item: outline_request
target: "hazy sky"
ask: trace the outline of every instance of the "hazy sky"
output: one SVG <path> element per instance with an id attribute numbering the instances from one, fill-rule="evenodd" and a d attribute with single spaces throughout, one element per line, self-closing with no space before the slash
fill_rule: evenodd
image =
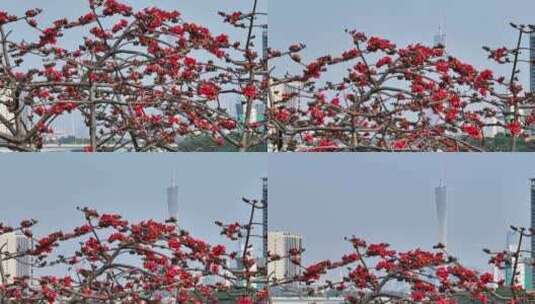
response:
<path id="1" fill-rule="evenodd" d="M 252 9 L 252 1 L 246 1 L 186 0 L 182 1 L 166 0 L 147 0 L 143 1 L 123 0 L 122 2 L 130 4 L 136 9 L 141 9 L 145 7 L 156 6 L 165 9 L 175 9 L 181 12 L 184 21 L 197 23 L 207 27 L 215 34 L 226 33 L 233 39 L 244 42 L 245 38 L 244 31 L 235 29 L 231 26 L 222 22 L 222 18 L 218 15 L 219 11 L 227 12 L 242 11 L 247 12 Z M 29 8 L 40 8 L 44 11 L 37 19 L 41 25 L 49 25 L 52 21 L 66 17 L 72 19 L 86 14 L 89 10 L 87 0 L 14 0 L 2 0 L 0 10 L 4 10 L 12 14 L 22 15 Z M 75 114 L 63 116 L 54 124 L 56 131 L 72 132 L 73 116 L 76 125 L 75 129 L 76 135 L 87 136 L 88 131 L 82 123 L 77 112 Z M 20 39 L 34 40 L 39 33 L 21 22 L 21 25 L 16 26 L 13 35 Z M 60 40 L 59 45 L 63 47 L 73 48 L 78 46 L 82 41 L 80 31 L 72 31 Z M 267 12 L 267 0 L 259 0 L 258 12 Z M 266 22 L 265 18 L 260 18 L 259 22 Z M 258 37 L 257 45 L 260 45 L 260 37 Z"/>
<path id="2" fill-rule="evenodd" d="M 344 29 L 356 29 L 372 35 L 384 36 L 401 46 L 417 42 L 432 44 L 434 36 L 441 24 L 447 35 L 446 41 L 448 52 L 480 67 L 491 67 L 495 70 L 510 73 L 510 66 L 506 69 L 490 64 L 481 48 L 484 45 L 495 47 L 506 45 L 512 47 L 516 42 L 516 33 L 508 26 L 509 22 L 535 24 L 535 2 L 530 0 L 475 0 L 471 1 L 459 0 L 438 1 L 420 0 L 405 0 L 401 1 L 385 0 L 365 0 L 353 1 L 341 0 L 319 1 L 299 1 L 271 0 L 269 4 L 270 20 L 270 42 L 273 47 L 285 48 L 296 42 L 303 42 L 309 47 L 305 53 L 307 60 L 321 55 L 338 53 L 351 47 L 351 42 L 348 35 L 344 33 Z M 527 86 L 529 75 L 523 72 L 522 79 Z M 284 67 L 280 66 L 277 71 L 284 72 Z"/>
<path id="3" fill-rule="evenodd" d="M 473 1 L 453 0 L 445 1 L 411 0 L 398 1 L 388 0 L 366 0 L 352 1 L 342 0 L 320 1 L 304 1 L 268 0 L 260 0 L 260 11 L 269 12 L 270 44 L 276 48 L 284 48 L 296 42 L 304 42 L 309 48 L 305 53 L 307 60 L 328 53 L 337 53 L 351 47 L 351 43 L 343 29 L 358 29 L 369 34 L 387 37 L 401 46 L 416 42 L 431 44 L 440 25 L 447 34 L 447 45 L 449 53 L 474 64 L 480 68 L 489 67 L 503 74 L 510 73 L 510 66 L 497 66 L 489 62 L 481 48 L 484 45 L 499 47 L 504 45 L 513 46 L 516 39 L 515 31 L 509 27 L 508 22 L 527 23 L 535 23 L 535 2 L 530 0 L 513 0 L 506 3 L 501 0 L 477 0 Z M 226 32 L 235 33 L 230 26 L 220 24 L 220 18 L 216 14 L 220 11 L 250 10 L 250 0 L 232 1 L 192 0 L 177 1 L 167 0 L 135 1 L 129 0 L 137 7 L 155 5 L 166 8 L 175 8 L 181 11 L 186 20 L 198 22 L 207 26 L 215 32 Z M 65 16 L 79 16 L 87 10 L 86 0 L 24 0 L 2 0 L 2 10 L 21 13 L 27 8 L 38 7 L 45 9 L 45 14 L 39 19 L 49 21 Z M 64 119 L 59 122 L 59 128 L 71 131 L 71 119 Z M 287 63 L 277 62 L 277 72 L 285 72 L 288 68 Z M 18 29 L 14 34 L 26 37 L 30 33 L 24 26 L 24 30 Z M 524 84 L 528 84 L 528 74 L 524 72 L 521 77 Z M 77 133 L 83 134 L 87 133 L 81 126 Z"/>
<path id="4" fill-rule="evenodd" d="M 166 188 L 170 185 L 174 170 L 176 174 L 176 182 L 179 187 L 180 226 L 192 232 L 194 236 L 204 238 L 213 243 L 225 241 L 218 236 L 219 230 L 213 223 L 217 220 L 228 222 L 236 222 L 246 218 L 248 210 L 241 201 L 241 197 L 260 198 L 261 192 L 261 178 L 267 174 L 267 154 L 206 154 L 202 153 L 190 154 L 116 154 L 98 155 L 59 153 L 42 154 L 3 154 L 0 158 L 0 184 L 4 185 L 2 193 L 0 220 L 15 224 L 24 218 L 32 217 L 41 221 L 36 229 L 38 235 L 64 229 L 72 228 L 82 223 L 82 218 L 76 208 L 78 206 L 88 206 L 104 212 L 117 212 L 134 221 L 150 219 L 163 220 L 167 218 Z"/>
<path id="5" fill-rule="evenodd" d="M 167 216 L 165 191 L 175 170 L 179 187 L 180 222 L 185 229 L 213 243 L 224 242 L 213 222 L 220 219 L 226 222 L 245 221 L 249 211 L 241 202 L 241 197 L 261 198 L 261 177 L 269 175 L 270 207 L 270 229 L 302 233 L 306 250 L 306 263 L 328 258 L 338 258 L 351 249 L 342 238 L 354 235 L 376 242 L 390 242 L 396 249 L 431 248 L 437 241 L 434 189 L 444 177 L 448 187 L 448 240 L 452 253 L 469 265 L 484 269 L 487 261 L 482 248 L 503 249 L 508 225 L 529 226 L 529 178 L 535 175 L 535 155 L 519 154 L 290 154 L 135 154 L 96 155 L 59 153 L 42 154 L 4 154 L 0 159 L 0 182 L 3 186 L 1 220 L 13 224 L 29 216 L 41 220 L 36 230 L 38 235 L 64 228 L 72 228 L 82 222 L 75 206 L 89 206 L 105 212 L 117 212 L 134 221 L 152 218 L 162 220 Z"/>
<path id="6" fill-rule="evenodd" d="M 339 258 L 352 249 L 342 238 L 355 235 L 374 242 L 389 242 L 395 249 L 432 248 L 438 241 L 438 232 L 434 199 L 434 190 L 444 175 L 448 188 L 448 235 L 450 251 L 471 266 L 486 270 L 487 258 L 482 252 L 483 248 L 504 250 L 509 224 L 529 227 L 529 178 L 535 175 L 535 155 L 523 154 L 361 154 L 326 154 L 316 155 L 278 154 L 270 156 L 269 166 L 270 188 L 270 213 L 271 229 L 292 231 L 303 234 L 307 262 L 316 261 L 327 258 Z"/>

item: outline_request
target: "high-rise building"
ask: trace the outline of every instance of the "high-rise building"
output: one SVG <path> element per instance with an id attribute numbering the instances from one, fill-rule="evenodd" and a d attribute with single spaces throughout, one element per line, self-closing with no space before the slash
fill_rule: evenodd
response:
<path id="1" fill-rule="evenodd" d="M 443 185 L 441 180 L 440 185 L 435 188 L 435 199 L 437 216 L 438 226 L 438 240 L 441 245 L 447 246 L 447 189 L 446 185 Z"/>
<path id="2" fill-rule="evenodd" d="M 266 177 L 262 178 L 263 185 L 262 194 L 262 204 L 263 202 L 262 211 L 263 243 L 263 254 L 262 254 L 265 261 L 267 262 L 269 249 L 268 248 L 268 237 L 269 233 L 268 228 L 269 230 L 268 219 L 268 205 L 269 207 L 268 198 L 268 179 L 269 178 Z"/>
<path id="3" fill-rule="evenodd" d="M 249 118 L 249 123 L 252 124 L 258 122 L 260 122 L 264 120 L 264 106 L 263 108 L 261 103 L 255 103 L 251 108 L 251 110 Z M 238 102 L 237 104 L 236 102 L 236 117 L 240 122 L 244 123 L 245 121 L 247 107 L 247 103 Z M 258 111 L 263 111 L 261 112 Z"/>
<path id="4" fill-rule="evenodd" d="M 268 99 L 268 108 L 280 108 L 284 106 L 287 109 L 291 111 L 302 110 L 306 110 L 307 106 L 306 101 L 302 100 L 303 83 L 295 81 L 290 83 L 272 85 L 269 90 Z M 283 142 L 285 142 L 283 133 L 273 127 L 269 127 L 268 132 L 273 139 L 268 145 L 268 151 L 273 152 L 284 150 L 286 148 Z"/>
<path id="5" fill-rule="evenodd" d="M 256 103 L 254 106 L 256 113 L 257 121 L 260 122 L 264 121 L 265 119 L 266 111 L 266 107 L 265 103 L 259 102 L 260 103 Z"/>
<path id="6" fill-rule="evenodd" d="M 530 66 L 529 64 L 530 70 L 529 69 L 530 78 L 530 91 L 531 93 L 535 93 L 535 33 L 531 33 L 530 36 L 530 40 L 529 44 L 530 48 Z M 535 128 L 531 127 L 529 131 L 528 131 L 530 136 L 535 136 Z"/>
<path id="7" fill-rule="evenodd" d="M 530 90 L 533 94 L 535 91 L 535 33 L 531 33 L 530 36 Z"/>
<path id="8" fill-rule="evenodd" d="M 518 249 L 519 241 L 518 236 L 514 231 L 509 231 L 507 235 L 506 247 L 506 251 L 510 254 L 510 259 L 506 261 L 503 271 L 501 276 L 495 277 L 495 281 L 498 281 L 499 278 L 503 279 L 506 285 L 510 286 L 514 275 L 515 284 L 520 286 L 524 289 L 531 289 L 532 287 L 533 270 L 529 258 L 524 257 L 520 257 L 517 264 L 514 255 Z M 515 262 L 516 264 L 516 272 L 515 269 Z"/>
<path id="9" fill-rule="evenodd" d="M 168 216 L 170 219 L 174 219 L 178 227 L 179 223 L 179 218 L 178 197 L 178 186 L 176 185 L 175 176 L 173 175 L 172 181 L 170 186 L 167 189 L 167 196 L 168 212 Z"/>
<path id="10" fill-rule="evenodd" d="M 270 103 L 276 105 L 276 103 L 286 99 L 285 105 L 287 109 L 301 109 L 306 106 L 305 102 L 301 100 L 301 96 L 300 92 L 302 91 L 303 87 L 302 83 L 296 82 L 291 82 L 293 83 L 275 85 L 271 87 L 270 91 L 271 91 L 270 97 L 271 101 Z"/>
<path id="11" fill-rule="evenodd" d="M 5 103 L 9 101 L 10 97 L 9 96 L 9 90 L 4 89 L 0 89 L 0 113 L 4 118 L 8 120 L 12 120 L 14 115 L 12 114 L 14 113 L 9 112 L 8 108 Z M 9 133 L 9 129 L 3 124 L 0 124 L 0 132 L 5 133 Z"/>
<path id="12" fill-rule="evenodd" d="M 531 284 L 532 273 L 532 269 L 528 259 L 520 259 L 516 266 L 515 286 L 519 286 L 523 289 L 531 289 L 532 283 Z M 513 276 L 515 260 L 514 256 L 510 261 L 507 262 L 504 270 L 504 274 L 503 278 L 506 286 L 510 286 Z"/>
<path id="13" fill-rule="evenodd" d="M 535 229 L 535 179 L 531 179 L 530 181 L 531 185 L 531 229 Z M 535 237 L 531 237 L 531 257 L 532 261 L 535 261 Z M 532 282 L 535 282 L 535 271 L 532 271 Z"/>
<path id="14" fill-rule="evenodd" d="M 268 264 L 268 277 L 270 280 L 274 280 L 278 282 L 282 281 L 289 280 L 301 274 L 301 269 L 298 265 L 294 264 L 288 256 L 291 250 L 298 250 L 299 252 L 303 249 L 302 236 L 298 234 L 286 232 L 269 232 L 268 237 L 268 249 L 271 256 L 276 255 L 282 257 L 286 257 Z"/>
<path id="15" fill-rule="evenodd" d="M 498 125 L 498 119 L 495 117 L 491 117 L 489 118 L 485 118 L 483 119 L 484 123 L 488 125 L 488 126 L 483 127 L 483 133 L 484 137 L 489 138 L 493 138 L 497 136 L 500 133 L 501 129 Z"/>
<path id="16" fill-rule="evenodd" d="M 494 281 L 495 282 L 491 284 L 492 288 L 498 288 L 499 286 L 498 282 L 502 282 L 501 281 L 505 282 L 506 279 L 505 274 L 505 270 L 500 266 L 501 267 L 494 265 L 492 267 L 492 272 Z"/>
<path id="17" fill-rule="evenodd" d="M 5 255 L 12 255 L 25 252 L 31 249 L 31 240 L 27 237 L 18 233 L 14 232 L 0 235 L 0 252 L 2 256 L 2 267 L 5 273 L 6 278 L 8 282 L 13 282 L 13 278 L 21 278 L 26 277 L 31 278 L 32 270 L 31 257 L 27 255 L 20 257 L 9 259 L 5 259 Z"/>

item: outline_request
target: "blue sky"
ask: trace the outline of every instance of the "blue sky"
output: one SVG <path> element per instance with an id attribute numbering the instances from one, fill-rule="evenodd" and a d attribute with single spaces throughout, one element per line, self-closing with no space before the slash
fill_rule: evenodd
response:
<path id="1" fill-rule="evenodd" d="M 260 11 L 269 12 L 270 44 L 276 48 L 284 48 L 296 42 L 304 42 L 309 48 L 305 52 L 306 58 L 310 59 L 328 53 L 338 53 L 352 46 L 343 29 L 357 29 L 373 35 L 384 36 L 402 46 L 410 43 L 419 42 L 431 44 L 440 25 L 447 34 L 447 44 L 449 53 L 472 63 L 480 68 L 489 67 L 504 75 L 510 73 L 510 68 L 505 66 L 497 66 L 489 62 L 481 48 L 484 45 L 495 47 L 514 45 L 516 38 L 515 32 L 509 27 L 508 22 L 525 23 L 535 23 L 535 2 L 528 0 L 514 0 L 506 2 L 499 0 L 476 0 L 472 1 L 454 0 L 445 1 L 411 0 L 396 1 L 390 0 L 366 0 L 352 1 L 342 0 L 320 1 L 308 1 L 303 6 L 304 0 L 291 1 L 277 0 L 270 0 L 268 10 L 268 0 L 260 0 Z M 178 8 L 186 19 L 204 24 L 215 32 L 233 32 L 230 27 L 221 25 L 217 11 L 249 10 L 251 5 L 249 0 L 232 1 L 188 0 L 176 2 L 171 0 L 131 1 L 136 7 L 156 5 L 167 8 Z M 21 14 L 26 8 L 39 7 L 46 11 L 40 20 L 49 21 L 66 15 L 79 16 L 87 10 L 86 0 L 71 1 L 63 0 L 26 0 L 22 2 L 17 0 L 2 0 L 2 9 Z M 278 62 L 276 71 L 282 73 L 288 69 L 294 70 L 294 63 L 289 68 L 287 62 Z M 57 123 L 60 129 L 71 130 L 71 120 L 67 118 Z M 17 29 L 15 34 L 24 37 L 30 34 L 29 30 Z M 521 76 L 522 82 L 527 85 L 529 76 L 525 71 Z M 81 126 L 77 132 L 82 135 L 86 133 Z"/>
<path id="2" fill-rule="evenodd" d="M 145 7 L 155 6 L 166 9 L 175 9 L 181 12 L 185 21 L 198 23 L 210 29 L 214 34 L 227 33 L 233 39 L 244 43 L 245 36 L 241 30 L 236 30 L 227 24 L 223 24 L 222 19 L 218 14 L 219 11 L 227 12 L 242 11 L 247 12 L 252 9 L 252 1 L 229 1 L 195 0 L 176 1 L 170 0 L 156 0 L 142 1 L 124 0 L 123 2 L 132 5 L 136 9 L 141 9 Z M 29 8 L 40 8 L 44 11 L 37 19 L 41 25 L 48 25 L 55 20 L 67 17 L 71 19 L 84 15 L 89 11 L 88 0 L 23 0 L 3 0 L 0 10 L 4 10 L 12 14 L 21 15 Z M 72 132 L 73 120 L 75 124 L 75 131 L 78 136 L 87 136 L 88 129 L 83 125 L 79 113 L 66 115 L 57 120 L 54 124 L 56 131 Z M 24 24 L 15 26 L 13 34 L 16 38 L 31 40 L 37 38 L 38 32 Z M 71 48 L 79 46 L 81 40 L 80 31 L 75 31 L 60 39 L 59 46 Z M 259 0 L 258 12 L 267 12 L 267 0 Z M 259 22 L 268 22 L 264 18 L 260 18 Z M 260 36 L 258 36 L 257 45 L 261 43 Z"/>
<path id="3" fill-rule="evenodd" d="M 269 176 L 270 206 L 270 230 L 297 232 L 303 234 L 306 251 L 305 262 L 312 262 L 328 258 L 338 258 L 351 249 L 342 238 L 354 235 L 376 242 L 390 242 L 396 249 L 431 248 L 437 241 L 434 189 L 443 177 L 448 185 L 449 244 L 453 254 L 469 265 L 485 269 L 487 260 L 481 249 L 504 249 L 508 225 L 529 226 L 529 178 L 535 176 L 535 155 L 527 154 L 272 154 L 107 154 L 50 153 L 46 154 L 5 154 L 0 157 L 2 193 L 2 211 L 0 219 L 12 224 L 30 216 L 41 221 L 36 230 L 38 235 L 77 225 L 82 222 L 75 206 L 89 206 L 105 212 L 119 212 L 130 220 L 152 219 L 164 220 L 167 212 L 165 191 L 175 170 L 179 189 L 180 220 L 185 229 L 213 243 L 224 242 L 213 222 L 219 220 L 226 222 L 244 221 L 249 214 L 240 197 L 259 198 L 261 194 L 261 176 Z"/>
<path id="4" fill-rule="evenodd" d="M 458 0 L 439 1 L 421 0 L 366 0 L 352 1 L 342 0 L 320 1 L 308 1 L 303 5 L 304 1 L 271 0 L 269 4 L 270 19 L 270 44 L 276 48 L 285 48 L 296 42 L 303 42 L 309 47 L 304 53 L 307 60 L 321 55 L 338 53 L 351 47 L 351 42 L 343 29 L 356 29 L 372 35 L 383 36 L 402 46 L 417 42 L 432 44 L 434 36 L 441 25 L 448 37 L 446 42 L 449 53 L 474 64 L 478 67 L 490 67 L 501 73 L 510 73 L 510 68 L 498 67 L 489 63 L 481 47 L 487 45 L 492 47 L 513 46 L 516 42 L 516 33 L 508 26 L 509 22 L 535 24 L 535 2 L 530 0 L 474 0 L 470 1 Z M 522 83 L 528 84 L 528 73 L 522 73 Z M 285 72 L 285 62 L 276 70 L 281 73 Z"/>
<path id="5" fill-rule="evenodd" d="M 438 232 L 434 199 L 434 189 L 443 177 L 448 187 L 448 241 L 451 252 L 469 266 L 485 270 L 487 266 L 487 256 L 482 253 L 483 248 L 503 250 L 509 225 L 529 227 L 529 178 L 535 177 L 535 155 L 523 154 L 359 154 L 272 154 L 269 161 L 271 229 L 286 230 L 303 234 L 307 262 L 340 257 L 352 248 L 342 239 L 353 235 L 375 242 L 389 242 L 395 249 L 406 250 L 416 248 L 431 249 L 438 241 Z"/>
<path id="6" fill-rule="evenodd" d="M 227 223 L 243 222 L 248 218 L 249 210 L 241 198 L 260 199 L 262 187 L 261 177 L 267 176 L 267 154 L 201 153 L 167 154 L 95 154 L 73 153 L 46 153 L 42 154 L 3 154 L 0 158 L 1 173 L 0 184 L 4 184 L 1 207 L 0 222 L 16 225 L 23 219 L 33 218 L 39 221 L 33 233 L 39 237 L 60 230 L 68 231 L 84 223 L 83 216 L 75 207 L 88 207 L 97 209 L 100 213 L 118 213 L 131 222 L 153 219 L 163 221 L 168 218 L 167 210 L 166 189 L 170 184 L 174 171 L 178 188 L 180 228 L 191 232 L 193 236 L 207 241 L 212 244 L 225 244 L 231 252 L 238 249 L 239 243 L 229 241 L 219 235 L 221 229 L 213 223 L 218 220 Z M 70 255 L 79 246 L 74 242 L 68 242 L 55 253 Z M 38 274 L 63 274 L 62 266 L 43 271 L 39 269 Z"/>
<path id="7" fill-rule="evenodd" d="M 0 156 L 0 164 L 3 172 L 0 176 L 0 183 L 5 185 L 2 197 L 0 221 L 16 224 L 22 219 L 30 217 L 41 221 L 36 229 L 37 236 L 64 228 L 73 228 L 84 220 L 76 209 L 77 206 L 95 208 L 103 212 L 111 212 L 123 214 L 127 219 L 134 221 L 150 219 L 163 220 L 167 218 L 166 188 L 170 185 L 173 172 L 176 172 L 176 182 L 179 187 L 179 197 L 180 219 L 182 227 L 192 232 L 194 236 L 204 238 L 216 243 L 225 241 L 218 236 L 219 230 L 213 223 L 217 220 L 228 222 L 236 222 L 246 218 L 248 211 L 241 201 L 242 197 L 257 199 L 261 194 L 261 177 L 267 176 L 267 155 L 259 154 L 206 154 L 202 153 L 180 154 L 109 154 L 91 155 L 79 153 L 49 153 L 45 154 L 5 154 Z"/>

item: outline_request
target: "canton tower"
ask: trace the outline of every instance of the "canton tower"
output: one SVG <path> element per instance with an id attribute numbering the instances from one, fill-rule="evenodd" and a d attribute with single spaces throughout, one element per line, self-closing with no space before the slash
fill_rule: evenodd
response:
<path id="1" fill-rule="evenodd" d="M 173 175 L 172 179 L 171 184 L 167 189 L 167 197 L 168 211 L 168 215 L 169 219 L 174 219 L 176 222 L 177 227 L 179 224 L 179 220 L 178 199 L 178 187 L 176 184 L 175 176 Z"/>
<path id="2" fill-rule="evenodd" d="M 447 246 L 447 188 L 445 184 L 441 181 L 439 186 L 435 188 L 435 200 L 437 216 L 438 224 L 438 240 L 441 245 Z"/>

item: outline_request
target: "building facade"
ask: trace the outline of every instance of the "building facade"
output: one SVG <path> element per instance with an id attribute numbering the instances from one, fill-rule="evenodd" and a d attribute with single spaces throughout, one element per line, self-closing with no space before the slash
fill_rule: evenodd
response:
<path id="1" fill-rule="evenodd" d="M 486 118 L 483 120 L 486 125 L 483 129 L 483 134 L 485 138 L 493 138 L 497 136 L 502 130 L 503 132 L 503 128 L 499 127 L 498 124 L 498 119 L 495 117 L 489 117 L 491 118 Z"/>
<path id="2" fill-rule="evenodd" d="M 518 262 L 516 268 L 516 276 L 515 273 L 514 267 L 516 260 L 513 254 L 518 250 L 519 242 L 518 235 L 514 231 L 510 231 L 507 233 L 506 246 L 506 250 L 511 256 L 510 260 L 507 260 L 501 276 L 495 279 L 496 282 L 499 279 L 503 279 L 506 285 L 510 287 L 514 275 L 515 277 L 515 285 L 521 286 L 524 289 L 532 289 L 532 279 L 533 275 L 532 267 L 530 264 L 530 258 L 521 257 Z"/>
<path id="3" fill-rule="evenodd" d="M 298 234 L 286 232 L 268 232 L 268 250 L 271 256 L 276 255 L 282 257 L 286 257 L 268 264 L 268 276 L 270 280 L 274 280 L 278 282 L 289 280 L 301 274 L 301 268 L 292 262 L 288 257 L 290 250 L 297 250 L 301 251 L 303 248 L 302 236 Z"/>
<path id="4" fill-rule="evenodd" d="M 534 229 L 535 227 L 535 179 L 531 179 L 530 181 L 531 197 L 531 228 Z M 535 262 L 535 237 L 532 237 L 530 246 L 531 252 L 531 260 Z M 532 268 L 532 282 L 535 282 L 535 271 L 533 271 L 533 265 Z"/>
<path id="5" fill-rule="evenodd" d="M 530 34 L 530 90 L 533 94 L 535 91 L 535 33 L 531 33 L 533 34 Z"/>
<path id="6" fill-rule="evenodd" d="M 268 221 L 269 213 L 268 190 L 268 177 L 263 177 L 262 180 L 262 203 L 263 201 L 262 210 L 262 235 L 263 239 L 262 246 L 262 257 L 267 261 L 269 253 L 268 242 L 269 236 L 269 225 Z"/>
<path id="7" fill-rule="evenodd" d="M 303 99 L 301 94 L 303 90 L 303 84 L 299 82 L 291 82 L 291 83 L 272 85 L 269 90 L 268 105 L 270 109 L 283 107 L 290 111 L 306 110 L 307 106 L 306 102 Z M 284 144 L 285 140 L 283 140 L 284 135 L 276 130 L 275 128 L 271 127 L 268 132 L 272 138 L 276 138 L 276 140 L 272 140 L 268 145 L 268 152 L 274 152 L 281 151 L 286 149 Z"/>
<path id="8" fill-rule="evenodd" d="M 9 97 L 10 91 L 5 89 L 0 89 L 0 115 L 4 117 L 4 118 L 8 120 L 12 120 L 14 116 L 8 109 L 8 108 L 6 104 L 9 100 L 11 98 Z M 10 133 L 8 128 L 3 124 L 0 124 L 0 132 L 3 133 Z"/>
<path id="9" fill-rule="evenodd" d="M 13 278 L 19 278 L 26 277 L 31 278 L 32 273 L 31 256 L 25 256 L 17 258 L 8 259 L 7 256 L 25 252 L 31 249 L 31 240 L 24 235 L 12 232 L 6 234 L 0 235 L 0 250 L 2 267 L 8 282 L 13 282 Z"/>
<path id="10" fill-rule="evenodd" d="M 251 124 L 264 121 L 265 109 L 265 105 L 261 103 L 255 103 L 251 108 L 251 112 L 250 114 L 248 123 Z M 247 107 L 247 103 L 238 102 L 236 105 L 236 117 L 239 122 L 244 123 L 245 123 L 246 113 Z"/>
<path id="11" fill-rule="evenodd" d="M 517 265 L 516 272 L 515 282 L 515 286 L 519 286 L 523 289 L 528 290 L 532 289 L 532 278 L 533 274 L 532 267 L 530 264 L 529 259 L 521 259 Z M 504 270 L 504 278 L 506 286 L 510 286 L 511 281 L 513 277 L 514 269 L 515 258 L 511 258 L 513 259 L 509 262 L 508 262 Z"/>
<path id="12" fill-rule="evenodd" d="M 303 109 L 306 105 L 304 101 L 302 101 L 301 91 L 303 90 L 303 84 L 298 82 L 291 82 L 293 83 L 275 85 L 270 88 L 270 104 L 276 105 L 279 102 L 286 99 L 285 106 L 286 108 L 292 110 Z"/>
<path id="13" fill-rule="evenodd" d="M 530 48 L 530 55 L 529 53 L 530 59 L 529 71 L 530 77 L 530 91 L 531 93 L 535 93 L 535 33 L 531 33 L 530 36 L 530 40 L 529 44 Z M 531 128 L 529 131 L 529 135 L 531 136 L 535 136 L 535 128 Z"/>

